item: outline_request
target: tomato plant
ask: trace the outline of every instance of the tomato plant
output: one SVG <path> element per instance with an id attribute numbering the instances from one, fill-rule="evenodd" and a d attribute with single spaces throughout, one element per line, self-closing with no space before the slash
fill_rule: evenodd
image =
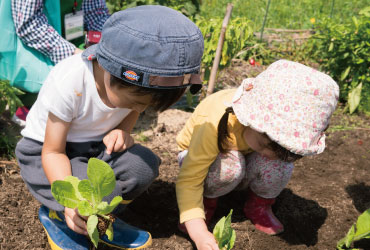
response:
<path id="1" fill-rule="evenodd" d="M 346 102 L 349 112 L 352 113 L 358 108 L 362 111 L 370 113 L 370 6 L 359 12 L 359 18 L 352 17 L 352 21 L 344 24 L 339 24 L 329 19 L 325 19 L 318 23 L 316 27 L 316 33 L 310 41 L 312 44 L 312 54 L 314 59 L 319 62 L 323 70 L 328 71 L 331 76 L 340 84 L 340 95 L 341 101 Z"/>
<path id="2" fill-rule="evenodd" d="M 230 20 L 225 33 L 224 43 L 223 45 L 221 59 L 219 67 L 221 69 L 230 65 L 231 61 L 237 54 L 246 44 L 247 40 L 251 38 L 253 34 L 252 22 L 245 18 L 235 18 Z M 222 25 L 223 19 L 221 18 L 206 19 L 202 17 L 199 17 L 196 22 L 204 37 L 204 41 L 205 45 L 204 52 L 202 59 L 202 66 L 204 70 L 204 79 L 207 80 L 209 79 L 210 70 L 214 60 L 217 47 Z"/>

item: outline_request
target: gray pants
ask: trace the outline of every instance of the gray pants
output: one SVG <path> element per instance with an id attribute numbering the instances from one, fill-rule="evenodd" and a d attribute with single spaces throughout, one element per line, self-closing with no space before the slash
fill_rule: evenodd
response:
<path id="1" fill-rule="evenodd" d="M 108 163 L 112 168 L 116 176 L 116 187 L 112 194 L 103 199 L 109 203 L 115 196 L 121 196 L 125 200 L 132 200 L 137 197 L 149 187 L 154 180 L 159 174 L 159 166 L 161 162 L 160 158 L 147 148 L 137 143 L 130 148 L 122 152 L 116 152 L 109 155 L 105 152 L 106 147 L 103 142 L 82 142 L 84 143 L 67 142 L 66 149 L 66 153 L 70 161 L 72 169 L 72 175 L 81 179 L 87 179 L 87 163 L 90 157 L 94 157 L 102 160 Z M 15 151 L 18 163 L 21 169 L 21 175 L 29 190 L 34 197 L 44 205 L 51 209 L 58 211 L 63 211 L 64 207 L 58 203 L 53 197 L 51 193 L 51 186 L 43 170 L 41 160 L 41 154 L 43 143 L 27 138 L 22 138 L 18 143 Z"/>

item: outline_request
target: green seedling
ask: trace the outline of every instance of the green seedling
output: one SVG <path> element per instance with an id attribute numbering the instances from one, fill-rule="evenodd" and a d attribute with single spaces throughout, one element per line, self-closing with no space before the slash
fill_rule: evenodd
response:
<path id="1" fill-rule="evenodd" d="M 337 245 L 337 249 L 340 250 L 348 249 L 357 250 L 356 248 L 350 248 L 352 243 L 352 242 L 357 241 L 363 239 L 370 239 L 370 209 L 369 209 L 359 216 L 356 223 L 351 227 L 346 236 L 339 241 L 338 241 Z"/>
<path id="2" fill-rule="evenodd" d="M 84 216 L 88 216 L 87 227 L 88 234 L 92 243 L 97 247 L 100 237 L 106 234 L 109 240 L 113 240 L 113 229 L 112 224 L 114 221 L 114 217 L 110 214 L 114 209 L 122 201 L 122 197 L 118 196 L 114 197 L 110 204 L 101 200 L 106 196 L 110 195 L 114 190 L 116 183 L 114 172 L 110 166 L 104 161 L 94 158 L 90 158 L 88 162 L 87 173 L 88 179 L 80 180 L 76 177 L 72 176 L 68 176 L 62 181 L 58 180 L 52 183 L 51 190 L 54 197 L 60 204 L 66 207 L 74 209 L 77 208 L 79 213 Z"/>
<path id="3" fill-rule="evenodd" d="M 228 215 L 227 217 L 222 217 L 217 223 L 214 228 L 213 233 L 219 246 L 220 250 L 229 250 L 233 248 L 235 242 L 236 236 L 235 230 L 231 228 L 231 217 L 233 210 L 231 210 Z"/>

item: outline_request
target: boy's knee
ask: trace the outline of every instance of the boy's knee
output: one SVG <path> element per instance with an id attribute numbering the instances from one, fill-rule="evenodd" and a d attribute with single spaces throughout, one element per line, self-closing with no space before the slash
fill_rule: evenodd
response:
<path id="1" fill-rule="evenodd" d="M 135 173 L 141 178 L 139 179 L 147 179 L 147 181 L 152 181 L 159 176 L 159 167 L 161 163 L 161 159 L 153 152 L 149 149 L 139 144 L 135 144 L 134 146 L 129 149 L 128 149 L 127 153 L 129 153 L 129 160 L 131 163 L 132 168 Z"/>

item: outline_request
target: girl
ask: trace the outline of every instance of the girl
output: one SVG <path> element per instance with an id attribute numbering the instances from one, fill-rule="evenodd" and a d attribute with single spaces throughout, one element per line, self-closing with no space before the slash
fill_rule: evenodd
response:
<path id="1" fill-rule="evenodd" d="M 322 153 L 325 147 L 325 137 L 324 132 L 337 103 L 339 92 L 337 84 L 327 75 L 301 64 L 285 60 L 281 60 L 272 64 L 263 72 L 255 78 L 245 79 L 239 88 L 220 91 L 208 97 L 200 103 L 177 137 L 177 143 L 182 152 L 179 153 L 178 158 L 181 168 L 176 185 L 177 199 L 180 212 L 180 230 L 188 232 L 198 249 L 218 249 L 216 241 L 207 228 L 217 206 L 217 198 L 235 189 L 248 188 L 248 195 L 244 207 L 245 216 L 261 231 L 271 235 L 283 232 L 283 226 L 272 212 L 271 207 L 275 199 L 288 183 L 293 169 L 293 162 L 303 156 Z"/>

